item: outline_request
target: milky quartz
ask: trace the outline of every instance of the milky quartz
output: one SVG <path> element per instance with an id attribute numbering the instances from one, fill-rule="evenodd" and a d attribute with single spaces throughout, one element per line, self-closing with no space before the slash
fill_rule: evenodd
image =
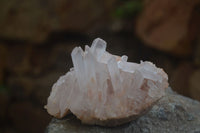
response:
<path id="1" fill-rule="evenodd" d="M 158 68 L 150 62 L 144 61 L 146 62 L 141 61 L 140 64 L 129 62 L 127 62 L 128 57 L 124 55 L 122 57 L 110 54 L 106 50 L 106 42 L 98 37 L 93 42 L 91 47 L 85 45 L 85 52 L 79 47 L 74 48 L 71 54 L 74 67 L 69 70 L 65 75 L 60 77 L 57 82 L 53 85 L 51 93 L 48 98 L 48 102 L 45 108 L 47 109 L 48 113 L 60 119 L 70 112 L 72 113 L 84 123 L 102 125 L 118 125 L 129 121 L 136 118 L 135 116 L 142 114 L 147 110 L 159 99 L 165 94 L 165 90 L 168 86 L 168 76 L 162 69 Z"/>

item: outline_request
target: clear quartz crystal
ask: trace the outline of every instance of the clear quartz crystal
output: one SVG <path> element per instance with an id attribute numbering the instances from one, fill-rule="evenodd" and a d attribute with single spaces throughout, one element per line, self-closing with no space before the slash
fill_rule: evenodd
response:
<path id="1" fill-rule="evenodd" d="M 155 102 L 164 95 L 165 90 L 168 86 L 168 78 L 166 73 L 161 69 L 156 67 L 153 63 L 149 62 L 140 62 L 140 64 L 129 62 L 127 62 L 128 57 L 124 55 L 121 57 L 111 54 L 106 51 L 106 42 L 100 38 L 96 38 L 93 42 L 91 47 L 85 45 L 85 51 L 83 51 L 81 47 L 74 48 L 71 54 L 74 67 L 65 75 L 60 77 L 56 83 L 54 84 L 46 106 L 45 107 L 50 114 L 56 117 L 61 118 L 63 117 L 70 111 L 85 123 L 94 124 L 99 120 L 101 121 L 124 118 L 140 114 L 145 108 L 149 108 Z"/>

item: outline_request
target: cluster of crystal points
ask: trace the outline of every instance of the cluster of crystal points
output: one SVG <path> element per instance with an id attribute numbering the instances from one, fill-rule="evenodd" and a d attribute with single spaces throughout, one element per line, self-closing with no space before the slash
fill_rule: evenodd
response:
<path id="1" fill-rule="evenodd" d="M 140 114 L 143 111 L 148 108 L 160 98 L 165 94 L 165 90 L 168 86 L 168 78 L 166 73 L 162 69 L 158 68 L 150 62 L 142 62 L 139 64 L 135 63 L 127 62 L 127 56 L 120 57 L 111 54 L 106 51 L 106 42 L 100 38 L 96 38 L 93 42 L 91 47 L 85 45 L 85 52 L 79 47 L 74 48 L 71 54 L 74 67 L 69 70 L 65 75 L 60 77 L 57 82 L 53 86 L 52 91 L 48 99 L 48 104 L 44 107 L 47 109 L 48 113 L 58 118 L 62 118 L 69 112 L 71 112 L 79 118 L 82 122 L 91 124 L 95 124 L 95 120 L 103 121 L 115 119 L 121 119 Z"/>

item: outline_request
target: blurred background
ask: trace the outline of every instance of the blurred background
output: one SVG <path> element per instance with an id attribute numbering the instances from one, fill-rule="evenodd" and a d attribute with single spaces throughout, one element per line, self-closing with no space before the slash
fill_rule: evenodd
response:
<path id="1" fill-rule="evenodd" d="M 127 55 L 130 62 L 150 61 L 154 62 L 157 66 L 162 68 L 168 73 L 170 85 L 175 91 L 179 93 L 200 101 L 200 0 L 100 0 L 1 0 L 0 3 L 0 133 L 43 133 L 51 118 L 43 108 L 50 93 L 52 85 L 59 77 L 67 72 L 72 65 L 70 53 L 75 46 L 91 45 L 93 39 L 100 37 L 108 42 L 108 51 L 117 55 Z"/>

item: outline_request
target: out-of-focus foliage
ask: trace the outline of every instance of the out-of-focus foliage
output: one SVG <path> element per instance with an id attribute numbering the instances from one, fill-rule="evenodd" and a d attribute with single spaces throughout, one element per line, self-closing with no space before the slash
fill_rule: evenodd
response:
<path id="1" fill-rule="evenodd" d="M 0 93 L 9 93 L 9 89 L 5 86 L 2 84 L 0 84 Z"/>
<path id="2" fill-rule="evenodd" d="M 141 10 L 142 12 L 143 2 L 142 0 L 126 0 L 128 1 L 124 1 L 120 3 L 120 4 L 115 11 L 114 14 L 115 17 L 123 19 L 126 18 L 131 18 L 138 14 Z"/>

